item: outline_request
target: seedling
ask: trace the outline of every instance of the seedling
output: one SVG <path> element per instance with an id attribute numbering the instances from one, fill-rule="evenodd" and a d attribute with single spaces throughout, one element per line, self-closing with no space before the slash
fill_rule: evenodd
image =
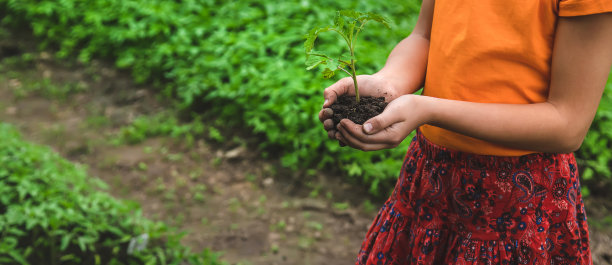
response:
<path id="1" fill-rule="evenodd" d="M 343 10 L 337 11 L 334 20 L 334 25 L 321 28 L 314 28 L 305 36 L 306 40 L 304 44 L 305 49 L 307 70 L 311 70 L 320 65 L 324 66 L 323 77 L 328 79 L 334 76 L 337 71 L 342 71 L 349 75 L 353 79 L 355 92 L 356 102 L 360 101 L 358 86 L 357 82 L 355 48 L 358 35 L 363 29 L 367 22 L 372 21 L 378 22 L 389 28 L 389 21 L 380 15 L 369 12 L 365 13 L 349 10 Z M 313 50 L 315 42 L 319 34 L 328 31 L 336 32 L 347 45 L 349 54 L 343 54 L 339 56 L 330 55 L 322 51 Z"/>

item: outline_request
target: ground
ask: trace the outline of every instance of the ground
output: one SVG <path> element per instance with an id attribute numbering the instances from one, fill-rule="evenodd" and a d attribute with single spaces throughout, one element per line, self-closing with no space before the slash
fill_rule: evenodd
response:
<path id="1" fill-rule="evenodd" d="M 275 159 L 265 159 L 249 144 L 252 140 L 239 137 L 226 137 L 226 143 L 217 143 L 198 136 L 193 143 L 180 137 L 164 136 L 151 137 L 131 145 L 120 141 L 123 127 L 128 126 L 139 116 L 153 116 L 170 111 L 170 104 L 157 96 L 151 87 L 133 84 L 129 75 L 99 61 L 84 65 L 57 60 L 48 52 L 36 52 L 31 41 L 18 39 L 10 41 L 0 41 L 0 120 L 16 125 L 27 140 L 49 146 L 70 160 L 87 166 L 91 176 L 98 177 L 109 184 L 109 190 L 115 197 L 137 201 L 141 204 L 145 215 L 156 220 L 162 220 L 187 231 L 183 242 L 197 251 L 207 247 L 223 253 L 222 259 L 234 264 L 352 264 L 362 239 L 381 202 L 380 198 L 371 197 L 364 188 L 354 184 L 347 184 L 344 178 L 321 172 L 312 176 L 283 169 Z M 612 239 L 610 230 L 602 220 L 611 214 L 612 204 L 604 198 L 589 197 L 586 201 L 592 227 L 592 242 L 595 264 L 612 264 L 612 254 L 609 249 Z"/>

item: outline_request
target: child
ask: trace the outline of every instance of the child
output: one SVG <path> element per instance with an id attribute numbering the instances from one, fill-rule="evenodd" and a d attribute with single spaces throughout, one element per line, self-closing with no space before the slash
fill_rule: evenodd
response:
<path id="1" fill-rule="evenodd" d="M 357 264 L 591 264 L 588 230 L 573 151 L 579 147 L 593 119 L 612 64 L 612 0 L 543 0 L 521 1 L 475 0 L 423 0 L 418 22 L 410 36 L 400 42 L 391 53 L 383 69 L 376 74 L 359 76 L 358 80 L 362 96 L 386 96 L 390 103 L 383 113 L 360 126 L 345 119 L 334 129 L 329 107 L 339 95 L 353 92 L 351 79 L 344 79 L 325 89 L 325 102 L 319 116 L 330 137 L 345 145 L 362 150 L 374 150 L 396 147 L 412 130 L 419 129 L 408 151 L 394 191 L 375 219 L 359 251 Z M 411 94 L 423 86 L 423 96 Z"/>

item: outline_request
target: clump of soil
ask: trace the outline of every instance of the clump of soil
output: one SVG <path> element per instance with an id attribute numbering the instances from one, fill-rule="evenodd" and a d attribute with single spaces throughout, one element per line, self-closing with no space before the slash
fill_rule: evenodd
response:
<path id="1" fill-rule="evenodd" d="M 378 115 L 383 112 L 388 103 L 386 102 L 384 97 L 361 97 L 359 103 L 356 102 L 355 96 L 341 95 L 335 103 L 330 107 L 333 111 L 333 115 L 332 119 L 335 127 L 342 119 L 347 118 L 357 124 L 361 125 L 366 121 L 373 117 Z"/>

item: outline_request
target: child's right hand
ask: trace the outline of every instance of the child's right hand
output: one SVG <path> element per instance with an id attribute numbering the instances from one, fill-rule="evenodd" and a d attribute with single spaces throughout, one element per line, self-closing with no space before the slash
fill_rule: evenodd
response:
<path id="1" fill-rule="evenodd" d="M 337 99 L 340 96 L 345 94 L 350 95 L 355 95 L 353 80 L 349 77 L 345 77 L 324 90 L 324 96 L 325 100 L 322 109 L 319 113 L 319 118 L 328 134 L 329 139 L 338 139 L 336 135 L 337 131 L 332 121 L 333 111 L 330 107 Z M 357 76 L 360 96 L 385 97 L 385 102 L 390 102 L 399 96 L 400 96 L 397 91 L 387 79 L 375 74 L 373 75 L 361 75 Z"/>

